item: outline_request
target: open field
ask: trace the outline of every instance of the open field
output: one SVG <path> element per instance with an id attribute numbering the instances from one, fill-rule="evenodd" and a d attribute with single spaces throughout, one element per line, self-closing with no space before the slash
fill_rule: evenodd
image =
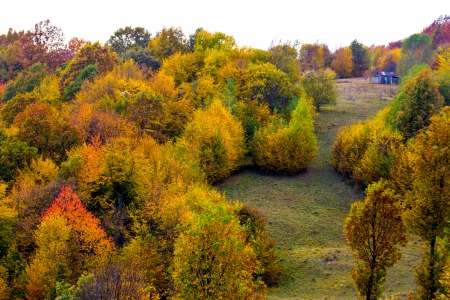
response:
<path id="1" fill-rule="evenodd" d="M 340 127 L 375 115 L 377 111 L 390 104 L 397 91 L 397 86 L 379 85 L 371 85 L 363 79 L 351 79 L 339 81 L 340 95 L 336 106 L 326 107 L 315 117 L 315 128 L 320 148 L 317 158 L 307 170 L 292 177 L 265 175 L 250 167 L 242 170 L 216 186 L 219 190 L 224 191 L 230 200 L 237 199 L 258 208 L 269 220 L 269 230 L 276 241 L 284 269 L 278 287 L 269 289 L 268 299 L 356 299 L 357 295 L 349 273 L 353 265 L 352 253 L 346 246 L 343 231 L 343 223 L 352 202 L 364 198 L 364 191 L 347 184 L 344 178 L 334 170 L 330 164 L 331 158 L 331 148 Z M 406 299 L 407 291 L 415 288 L 412 269 L 418 261 L 421 243 L 417 238 L 411 237 L 407 247 L 401 251 L 405 254 L 401 261 L 389 271 L 385 286 L 385 295 L 398 294 L 400 299 Z"/>

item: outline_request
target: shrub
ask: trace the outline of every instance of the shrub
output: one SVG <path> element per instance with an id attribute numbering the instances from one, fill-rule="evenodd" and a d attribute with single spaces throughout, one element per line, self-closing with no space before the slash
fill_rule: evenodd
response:
<path id="1" fill-rule="evenodd" d="M 353 180 L 357 183 L 361 182 L 365 185 L 375 182 L 382 178 L 388 179 L 390 175 L 389 171 L 391 167 L 395 162 L 395 151 L 403 141 L 403 136 L 398 132 L 386 126 L 386 115 L 389 114 L 389 108 L 380 112 L 375 118 L 364 123 L 360 122 L 347 127 L 340 131 L 334 144 L 332 150 L 332 164 L 339 172 L 343 173 L 349 178 Z"/>
<path id="2" fill-rule="evenodd" d="M 305 168 L 315 157 L 317 150 L 317 140 L 314 134 L 313 121 L 307 104 L 304 99 L 300 99 L 297 107 L 293 112 L 289 124 L 286 124 L 282 119 L 274 120 L 273 122 L 257 131 L 251 144 L 252 153 L 256 165 L 269 172 L 282 173 L 295 173 Z"/>

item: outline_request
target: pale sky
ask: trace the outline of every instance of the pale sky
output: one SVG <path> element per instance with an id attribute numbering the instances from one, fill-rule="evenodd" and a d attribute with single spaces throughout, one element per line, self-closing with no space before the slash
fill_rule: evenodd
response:
<path id="1" fill-rule="evenodd" d="M 199 27 L 211 32 L 219 31 L 234 37 L 238 45 L 266 49 L 270 46 L 272 40 L 292 41 L 297 40 L 301 43 L 327 43 L 331 50 L 341 46 L 348 46 L 354 38 L 367 46 L 384 44 L 405 38 L 420 31 L 441 15 L 450 15 L 450 0 L 444 0 L 374 0 L 370 1 L 358 0 L 309 0 L 305 1 L 281 0 L 230 0 L 226 1 L 184 0 L 145 1 L 139 0 L 6 0 L 1 4 L 0 25 L 0 34 L 7 33 L 9 27 L 15 30 L 28 30 L 40 21 L 48 19 L 56 26 L 62 29 L 68 41 L 72 36 L 103 43 L 118 29 L 127 26 L 146 28 L 153 35 L 164 27 L 180 27 L 187 37 Z"/>

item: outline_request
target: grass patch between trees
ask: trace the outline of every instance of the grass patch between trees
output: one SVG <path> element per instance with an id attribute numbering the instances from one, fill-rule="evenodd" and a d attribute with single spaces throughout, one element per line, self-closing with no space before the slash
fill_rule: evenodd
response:
<path id="1" fill-rule="evenodd" d="M 331 165 L 331 148 L 340 127 L 374 116 L 377 112 L 391 103 L 397 91 L 397 86 L 372 84 L 361 78 L 338 81 L 339 97 L 336 106 L 322 107 L 320 113 L 314 117 L 315 129 L 318 140 L 319 150 L 315 161 L 305 170 L 293 176 L 279 176 L 263 174 L 253 167 L 247 167 L 216 185 L 218 189 L 224 192 L 229 200 L 239 200 L 258 208 L 269 221 L 268 230 L 276 241 L 283 267 L 278 286 L 269 289 L 268 299 L 357 299 L 356 291 L 349 273 L 354 264 L 351 252 L 346 246 L 342 223 L 349 212 L 351 203 L 364 198 L 364 192 L 359 188 L 347 184 L 343 176 L 337 173 Z M 408 290 L 415 290 L 413 267 L 418 263 L 421 243 L 417 237 L 411 236 L 408 245 L 402 250 L 403 256 L 400 262 L 389 270 L 385 285 L 385 296 L 396 294 L 401 299 L 406 299 Z"/>

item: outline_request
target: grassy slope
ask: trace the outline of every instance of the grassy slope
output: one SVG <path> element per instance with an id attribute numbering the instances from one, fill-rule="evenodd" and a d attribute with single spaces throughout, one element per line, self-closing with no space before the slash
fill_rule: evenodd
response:
<path id="1" fill-rule="evenodd" d="M 253 169 L 247 168 L 217 185 L 218 189 L 224 191 L 229 199 L 237 199 L 257 207 L 269 220 L 269 230 L 276 241 L 284 268 L 278 287 L 269 289 L 269 299 L 356 299 L 357 295 L 349 273 L 353 265 L 350 251 L 346 246 L 343 231 L 343 223 L 352 202 L 364 198 L 363 192 L 347 184 L 343 178 L 330 166 L 331 148 L 340 127 L 373 116 L 378 111 L 390 103 L 397 87 L 376 85 L 370 85 L 361 79 L 353 79 L 339 82 L 340 95 L 337 106 L 323 108 L 320 114 L 315 117 L 315 126 L 320 148 L 317 158 L 306 171 L 292 177 L 272 176 L 264 175 Z M 412 268 L 418 260 L 418 242 L 415 238 L 404 251 L 405 255 L 401 262 L 389 272 L 385 287 L 386 295 L 399 293 L 401 298 L 405 298 L 407 291 L 414 288 Z"/>

